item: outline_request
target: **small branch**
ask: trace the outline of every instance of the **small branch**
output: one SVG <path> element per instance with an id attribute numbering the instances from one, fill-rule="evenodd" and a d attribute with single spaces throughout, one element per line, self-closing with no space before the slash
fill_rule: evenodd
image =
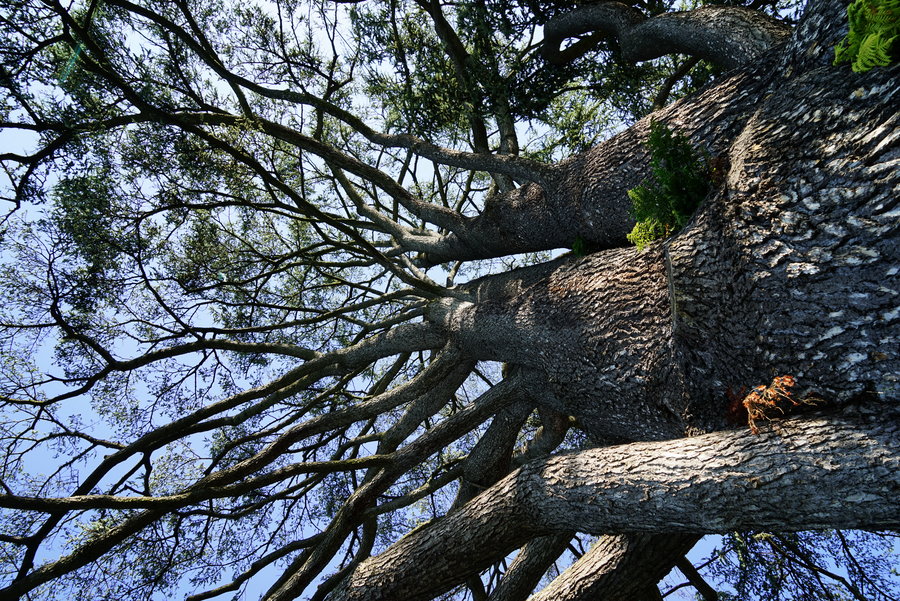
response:
<path id="1" fill-rule="evenodd" d="M 699 572 L 687 558 L 683 556 L 676 562 L 676 566 L 703 598 L 706 601 L 718 601 L 718 594 L 703 578 Z"/>
<path id="2" fill-rule="evenodd" d="M 696 57 L 691 57 L 684 62 L 672 73 L 664 80 L 659 91 L 654 99 L 652 109 L 654 111 L 661 109 L 666 105 L 673 87 L 682 79 L 699 63 L 700 59 Z"/>

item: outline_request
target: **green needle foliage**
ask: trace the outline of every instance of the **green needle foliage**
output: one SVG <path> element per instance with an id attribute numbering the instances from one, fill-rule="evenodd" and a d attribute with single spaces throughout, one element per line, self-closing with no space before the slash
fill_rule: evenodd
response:
<path id="1" fill-rule="evenodd" d="M 670 129 L 660 122 L 652 122 L 647 145 L 651 153 L 651 164 L 652 175 L 636 188 L 627 191 L 633 205 L 632 214 L 637 222 L 631 233 L 626 237 L 641 250 L 654 240 L 666 237 L 683 227 L 711 188 L 704 154 L 694 149 L 685 135 Z"/>
<path id="2" fill-rule="evenodd" d="M 895 43 L 900 33 L 900 0 L 857 0 L 848 6 L 849 31 L 847 37 L 835 47 L 835 65 L 850 61 L 853 72 L 864 72 L 876 66 L 888 66 L 896 57 Z"/>

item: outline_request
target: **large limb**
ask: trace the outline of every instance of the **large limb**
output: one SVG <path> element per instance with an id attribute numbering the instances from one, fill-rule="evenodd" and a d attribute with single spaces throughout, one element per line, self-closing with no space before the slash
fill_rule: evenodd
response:
<path id="1" fill-rule="evenodd" d="M 488 258 L 517 253 L 571 247 L 578 237 L 594 250 L 627 246 L 626 234 L 634 227 L 628 191 L 641 183 L 648 174 L 649 156 L 644 145 L 649 133 L 650 117 L 598 146 L 555 165 L 544 173 L 539 183 L 530 183 L 495 198 L 480 214 L 429 243 L 432 249 L 425 252 L 425 263 Z M 689 136 L 694 144 L 707 150 L 714 156 L 727 152 L 732 141 L 740 132 L 758 101 L 769 86 L 777 57 L 770 57 L 758 66 L 724 78 L 716 85 L 653 114 L 652 119 L 665 123 Z M 411 250 L 422 251 L 421 245 Z"/>
<path id="2" fill-rule="evenodd" d="M 774 422 L 758 437 L 744 430 L 718 432 L 692 438 L 595 449 L 527 464 L 459 510 L 427 528 L 412 533 L 380 555 L 362 563 L 336 595 L 335 600 L 428 599 L 447 590 L 535 536 L 574 529 L 594 533 L 677 533 L 698 535 L 740 529 L 804 530 L 820 528 L 898 528 L 900 519 L 897 502 L 900 488 L 900 415 L 891 406 L 875 405 L 817 418 Z"/>
<path id="3" fill-rule="evenodd" d="M 527 599 L 547 570 L 566 549 L 575 532 L 564 532 L 535 538 L 529 542 L 521 549 L 497 586 L 491 593 L 487 601 L 523 601 Z"/>
<path id="4" fill-rule="evenodd" d="M 648 425 L 658 430 L 657 437 L 679 435 L 643 415 L 621 420 L 630 407 L 645 407 L 668 397 L 677 416 L 690 403 L 691 426 L 718 428 L 711 420 L 722 418 L 727 390 L 769 383 L 773 375 L 792 374 L 823 397 L 840 403 L 866 390 L 883 394 L 895 389 L 896 358 L 879 350 L 894 336 L 898 321 L 896 291 L 883 285 L 895 275 L 897 260 L 895 210 L 897 117 L 887 101 L 898 94 L 893 71 L 872 71 L 865 89 L 853 78 L 837 76 L 825 49 L 812 57 L 799 45 L 794 56 L 784 57 L 791 69 L 809 69 L 799 80 L 782 80 L 760 99 L 739 133 L 729 140 L 730 169 L 722 189 L 705 201 L 684 232 L 663 244 L 640 252 L 618 249 L 561 259 L 552 264 L 472 284 L 473 307 L 447 313 L 457 321 L 451 329 L 469 353 L 495 354 L 491 359 L 523 364 L 557 378 L 553 384 L 569 415 L 593 420 L 592 435 L 606 422 L 620 428 L 629 421 L 635 426 L 619 435 L 648 436 Z M 681 371 L 685 397 L 678 397 L 679 378 L 668 378 L 661 369 L 643 369 L 654 352 L 661 352 L 668 339 L 673 346 L 670 367 Z M 646 395 L 647 375 L 662 384 Z M 593 152 L 607 152 L 619 142 L 613 139 Z M 624 364 L 636 378 L 620 378 Z M 662 355 L 654 367 L 665 367 Z"/>
<path id="5" fill-rule="evenodd" d="M 519 403 L 508 408 L 496 416 L 489 429 L 470 454 L 458 495 L 452 508 L 462 506 L 508 473 L 511 463 L 518 466 L 529 460 L 549 455 L 560 444 L 569 428 L 569 417 L 546 409 L 540 409 L 542 425 L 523 449 L 510 461 L 516 434 L 530 411 L 526 412 L 530 405 L 525 403 Z M 521 549 L 498 585 L 490 594 L 488 601 L 521 601 L 528 597 L 549 567 L 565 550 L 575 532 L 565 532 L 536 538 L 530 541 Z M 470 588 L 481 589 L 481 577 L 472 575 L 469 579 Z"/>
<path id="6" fill-rule="evenodd" d="M 549 274 L 542 266 L 523 270 L 519 278 L 500 276 L 501 282 L 473 284 L 479 298 L 474 303 L 455 300 L 431 304 L 429 316 L 447 330 L 465 354 L 484 360 L 498 360 L 520 366 L 541 379 L 529 393 L 542 405 L 577 418 L 585 430 L 598 442 L 671 438 L 683 435 L 688 425 L 684 418 L 685 391 L 673 341 L 664 256 L 661 251 L 649 249 L 639 254 L 634 248 L 611 250 L 556 262 Z M 528 286 L 537 273 L 545 273 L 543 278 Z"/>
<path id="7" fill-rule="evenodd" d="M 647 175 L 648 156 L 644 146 L 651 122 L 649 117 L 597 147 L 558 164 L 531 183 L 500 196 L 462 228 L 456 228 L 432 244 L 434 250 L 427 252 L 427 262 L 436 263 L 454 259 L 467 260 L 557 248 L 570 248 L 579 237 L 592 250 L 626 246 L 626 235 L 634 225 L 627 191 L 637 186 Z M 547 24 L 545 50 L 552 53 L 565 37 L 600 27 L 625 43 L 628 59 L 641 60 L 673 52 L 686 52 L 702 56 L 719 53 L 719 61 L 730 67 L 746 66 L 712 87 L 653 114 L 652 118 L 686 133 L 695 145 L 706 149 L 712 156 L 725 153 L 760 99 L 767 94 L 781 58 L 780 53 L 763 53 L 788 38 L 788 27 L 756 12 L 737 7 L 707 7 L 683 13 L 673 13 L 646 19 L 634 9 L 618 3 L 603 3 L 578 9 Z"/>
<path id="8" fill-rule="evenodd" d="M 356 489 L 331 522 L 317 548 L 298 557 L 288 568 L 280 579 L 270 588 L 266 598 L 272 601 L 285 601 L 296 598 L 316 577 L 326 567 L 354 527 L 362 522 L 372 509 L 377 511 L 376 503 L 379 497 L 405 473 L 420 462 L 448 445 L 509 405 L 521 399 L 520 393 L 529 375 L 517 374 L 511 378 L 507 378 L 485 392 L 476 400 L 432 428 L 425 434 L 393 453 L 391 466 L 376 469 L 374 474 L 366 476 L 364 483 Z"/>
<path id="9" fill-rule="evenodd" d="M 700 538 L 694 534 L 668 534 L 627 534 L 604 536 L 591 549 L 564 572 L 528 601 L 626 601 L 634 599 L 648 599 L 645 594 L 649 586 L 655 586 Z"/>
<path id="10" fill-rule="evenodd" d="M 745 64 L 786 39 L 790 32 L 789 26 L 757 11 L 736 6 L 707 6 L 688 11 L 667 13 L 648 18 L 638 9 L 619 2 L 602 2 L 581 7 L 551 20 L 545 25 L 543 53 L 548 62 L 559 64 L 576 58 L 571 52 L 559 51 L 560 44 L 567 38 L 590 32 L 597 32 L 617 38 L 625 59 L 632 62 L 647 60 L 674 53 L 680 53 L 698 57 L 729 69 Z"/>

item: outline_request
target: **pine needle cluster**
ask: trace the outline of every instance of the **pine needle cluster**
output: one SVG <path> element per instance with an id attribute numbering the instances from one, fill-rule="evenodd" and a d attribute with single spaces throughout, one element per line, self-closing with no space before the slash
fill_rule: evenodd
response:
<path id="1" fill-rule="evenodd" d="M 660 122 L 652 122 L 647 145 L 651 153 L 651 167 L 652 175 L 636 188 L 628 191 L 628 195 L 632 202 L 632 215 L 637 222 L 627 239 L 641 249 L 654 240 L 667 237 L 682 228 L 707 194 L 711 186 L 705 155 L 692 147 L 686 135 L 670 129 Z"/>

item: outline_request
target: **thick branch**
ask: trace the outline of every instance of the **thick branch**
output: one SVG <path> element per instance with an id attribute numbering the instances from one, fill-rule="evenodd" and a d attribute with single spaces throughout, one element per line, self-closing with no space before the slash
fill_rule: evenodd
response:
<path id="1" fill-rule="evenodd" d="M 900 416 L 895 409 L 880 407 L 813 419 L 775 422 L 757 437 L 744 430 L 719 432 L 693 438 L 593 449 L 529 464 L 433 526 L 405 537 L 384 553 L 361 564 L 336 600 L 426 599 L 445 591 L 536 535 L 575 529 L 592 533 L 669 532 L 700 534 L 740 529 L 801 530 L 821 528 L 895 528 L 900 526 Z"/>
<path id="2" fill-rule="evenodd" d="M 683 556 L 698 540 L 699 536 L 688 534 L 627 534 L 603 537 L 584 555 L 551 583 L 528 601 L 627 601 L 640 598 L 650 586 L 654 585 L 668 573 L 676 561 Z"/>
<path id="3" fill-rule="evenodd" d="M 545 25 L 544 57 L 553 64 L 574 58 L 570 52 L 564 54 L 559 51 L 560 43 L 567 38 L 589 32 L 597 31 L 617 38 L 626 59 L 633 62 L 653 59 L 667 54 L 680 53 L 696 56 L 729 69 L 743 65 L 787 38 L 790 30 L 786 25 L 763 14 L 743 7 L 719 6 L 708 6 L 688 11 L 662 14 L 648 19 L 636 8 L 617 2 L 605 2 L 582 7 L 552 20 Z"/>
<path id="4" fill-rule="evenodd" d="M 647 178 L 649 157 L 645 144 L 649 131 L 650 117 L 594 148 L 556 164 L 542 185 L 529 184 L 499 196 L 485 207 L 481 214 L 441 238 L 427 254 L 426 262 L 437 263 L 449 260 L 469 260 L 559 248 L 571 248 L 576 238 L 580 238 L 593 250 L 614 248 L 628 245 L 625 235 L 633 229 L 632 204 L 626 193 Z M 688 135 L 694 145 L 704 148 L 713 156 L 724 153 L 741 130 L 770 83 L 778 57 L 772 56 L 758 66 L 721 79 L 718 84 L 653 114 L 652 118 Z"/>
<path id="5" fill-rule="evenodd" d="M 697 569 L 686 556 L 679 558 L 676 562 L 676 566 L 684 575 L 705 601 L 718 601 L 718 594 L 713 587 L 708 584 Z"/>
<path id="6" fill-rule="evenodd" d="M 269 590 L 266 598 L 272 601 L 285 601 L 296 598 L 312 581 L 330 561 L 367 507 L 374 505 L 378 497 L 403 474 L 426 458 L 452 442 L 519 398 L 518 394 L 525 376 L 505 379 L 479 396 L 475 401 L 457 412 L 394 454 L 393 464 L 371 476 L 367 475 L 365 483 L 354 492 L 332 521 L 327 530 L 319 547 L 307 556 L 299 557 Z"/>
<path id="7" fill-rule="evenodd" d="M 521 428 L 531 411 L 531 403 L 518 402 L 504 409 L 496 415 L 488 429 L 467 457 L 460 487 L 452 507 L 462 506 L 483 490 L 494 484 L 509 473 L 512 453 Z"/>
<path id="8" fill-rule="evenodd" d="M 527 599 L 551 564 L 563 553 L 574 535 L 572 531 L 535 538 L 521 549 L 496 588 L 492 591 L 488 601 L 520 601 Z"/>

